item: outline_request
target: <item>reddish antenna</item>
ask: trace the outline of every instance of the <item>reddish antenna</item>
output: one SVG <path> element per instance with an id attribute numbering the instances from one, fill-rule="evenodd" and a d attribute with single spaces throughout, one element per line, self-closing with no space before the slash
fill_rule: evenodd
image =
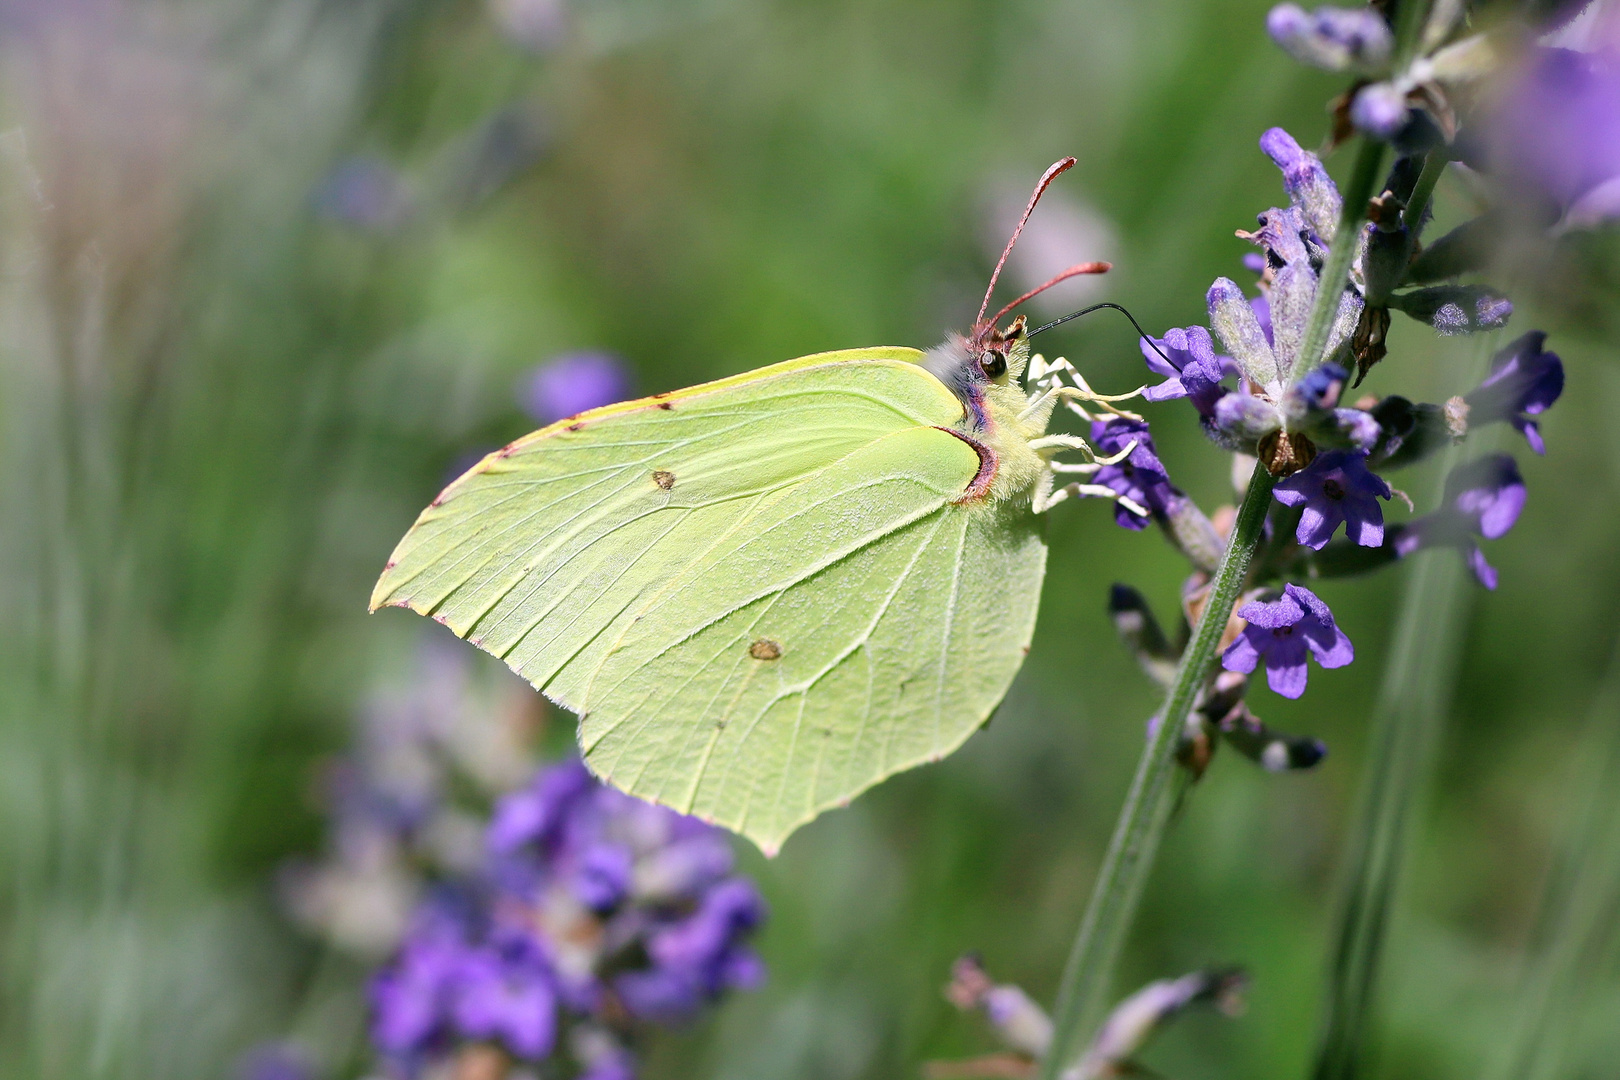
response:
<path id="1" fill-rule="evenodd" d="M 1038 202 L 1051 182 L 1059 175 L 1076 164 L 1076 158 L 1070 156 L 1057 161 L 1046 170 L 1035 187 L 1021 218 L 994 269 L 975 323 L 976 327 L 982 324 L 993 291 L 1006 261 Z M 1044 288 L 1062 279 L 1064 275 L 1041 287 Z"/>
<path id="2" fill-rule="evenodd" d="M 1085 274 L 1103 274 L 1112 268 L 1109 262 L 1093 261 L 1072 266 L 1040 285 L 1007 304 L 990 319 L 988 325 L 993 326 L 1005 315 L 1019 305 L 1055 285 L 1072 277 Z"/>

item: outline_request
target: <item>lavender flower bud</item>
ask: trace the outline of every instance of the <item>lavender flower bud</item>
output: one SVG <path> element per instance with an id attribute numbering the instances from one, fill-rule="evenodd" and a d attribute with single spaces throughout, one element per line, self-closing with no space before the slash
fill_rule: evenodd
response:
<path id="1" fill-rule="evenodd" d="M 963 1011 L 982 1009 L 1008 1047 L 1036 1059 L 1044 1054 L 1050 1044 L 1052 1025 L 1046 1013 L 1016 985 L 993 983 L 977 955 L 960 957 L 952 966 L 952 979 L 945 992 L 946 998 Z"/>
<path id="2" fill-rule="evenodd" d="M 1208 310 L 1212 328 L 1253 385 L 1260 388 L 1273 387 L 1278 381 L 1278 365 L 1272 349 L 1253 310 L 1237 285 L 1228 278 L 1217 278 L 1207 293 Z M 1273 314 L 1273 329 L 1275 334 L 1277 319 Z"/>
<path id="3" fill-rule="evenodd" d="M 1143 595 L 1129 586 L 1116 583 L 1110 588 L 1109 613 L 1117 633 L 1132 652 L 1148 676 L 1161 685 L 1168 686 L 1173 678 L 1179 654 L 1166 636 Z"/>
<path id="4" fill-rule="evenodd" d="M 1285 189 L 1293 205 L 1302 212 L 1304 221 L 1317 236 L 1325 241 L 1334 235 L 1342 208 L 1342 199 L 1336 186 L 1317 156 L 1301 148 L 1291 135 L 1281 128 L 1272 128 L 1261 136 L 1260 147 L 1282 171 Z"/>
<path id="5" fill-rule="evenodd" d="M 1240 701 L 1220 722 L 1219 729 L 1224 740 L 1242 755 L 1272 772 L 1312 769 L 1327 756 L 1327 746 L 1318 739 L 1290 735 L 1270 729 L 1249 710 L 1246 704 Z"/>
<path id="6" fill-rule="evenodd" d="M 1404 227 L 1387 230 L 1377 228 L 1368 230 L 1362 254 L 1362 262 L 1364 281 L 1364 296 L 1368 304 L 1382 307 L 1393 290 L 1401 284 L 1406 274 L 1410 250 L 1410 235 Z"/>
<path id="7" fill-rule="evenodd" d="M 1362 87 L 1351 102 L 1350 119 L 1357 129 L 1375 138 L 1387 141 L 1393 140 L 1405 130 L 1409 123 L 1411 110 L 1408 104 L 1405 92 L 1388 82 L 1379 82 Z"/>
<path id="8" fill-rule="evenodd" d="M 1405 281 L 1414 284 L 1427 284 L 1482 270 L 1487 266 L 1499 240 L 1500 222 L 1491 217 L 1479 217 L 1465 223 L 1429 243 L 1407 268 Z"/>
<path id="9" fill-rule="evenodd" d="M 1505 325 L 1512 313 L 1512 304 L 1505 297 L 1483 286 L 1436 286 L 1417 289 L 1389 296 L 1389 305 L 1434 328 L 1438 333 L 1447 336 L 1497 329 Z"/>
<path id="10" fill-rule="evenodd" d="M 1078 1080 L 1099 1080 L 1120 1075 L 1129 1061 L 1164 1024 L 1189 1006 L 1208 1001 L 1229 1014 L 1237 1012 L 1240 1006 L 1237 999 L 1247 977 L 1238 969 L 1196 971 L 1177 979 L 1154 981 L 1121 1002 L 1104 1022 L 1078 1068 Z"/>
<path id="11" fill-rule="evenodd" d="M 1296 4 L 1284 3 L 1274 7 L 1267 17 L 1267 31 L 1276 43 L 1297 61 L 1330 71 L 1373 74 L 1387 66 L 1393 49 L 1393 36 L 1385 20 L 1373 10 L 1321 7 L 1309 14 Z"/>
<path id="12" fill-rule="evenodd" d="M 1273 334 L 1273 351 L 1279 377 L 1285 381 L 1289 378 L 1297 362 L 1317 288 L 1317 274 L 1304 259 L 1278 269 L 1269 297 Z"/>
<path id="13" fill-rule="evenodd" d="M 1214 423 L 1218 430 L 1229 437 L 1237 447 L 1251 447 L 1264 437 L 1282 427 L 1283 417 L 1275 405 L 1247 393 L 1235 393 L 1223 397 L 1216 403 Z"/>
<path id="14" fill-rule="evenodd" d="M 1369 463 L 1386 470 L 1400 468 L 1420 460 L 1452 441 L 1447 421 L 1441 406 L 1430 404 L 1415 404 L 1402 396 L 1392 395 L 1381 399 L 1370 412 L 1381 428 L 1377 443 L 1371 449 Z"/>

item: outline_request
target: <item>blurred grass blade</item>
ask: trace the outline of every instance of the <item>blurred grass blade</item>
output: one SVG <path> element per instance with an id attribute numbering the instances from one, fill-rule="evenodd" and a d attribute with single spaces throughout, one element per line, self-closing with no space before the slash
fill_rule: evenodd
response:
<path id="1" fill-rule="evenodd" d="M 1513 1032 L 1491 1080 L 1552 1080 L 1554 1076 L 1582 1075 L 1596 1063 L 1582 1058 L 1582 1006 L 1594 977 L 1593 960 L 1606 956 L 1618 941 L 1615 913 L 1620 910 L 1620 761 L 1620 643 L 1616 647 L 1575 754 L 1580 777 L 1572 786 L 1569 827 L 1548 880 L 1540 920 L 1539 947 L 1530 961 L 1515 1003 Z"/>

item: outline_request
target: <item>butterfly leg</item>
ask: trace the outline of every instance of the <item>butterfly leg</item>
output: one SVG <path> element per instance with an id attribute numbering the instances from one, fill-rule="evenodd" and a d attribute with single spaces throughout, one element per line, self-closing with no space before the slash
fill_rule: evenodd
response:
<path id="1" fill-rule="evenodd" d="M 1134 501 L 1105 486 L 1078 482 L 1074 482 L 1055 488 L 1055 478 L 1058 471 L 1053 464 L 1043 473 L 1034 490 L 1032 498 L 1032 509 L 1034 513 L 1040 514 L 1072 497 L 1099 497 L 1114 500 L 1131 512 L 1142 517 L 1149 517 L 1149 512 Z M 1060 471 L 1071 472 L 1091 468 L 1091 466 L 1069 466 Z"/>

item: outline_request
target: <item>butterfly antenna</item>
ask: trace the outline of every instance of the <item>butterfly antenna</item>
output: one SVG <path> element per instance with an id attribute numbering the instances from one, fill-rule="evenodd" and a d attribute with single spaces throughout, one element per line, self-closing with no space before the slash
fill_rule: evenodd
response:
<path id="1" fill-rule="evenodd" d="M 1104 273 L 1111 269 L 1111 264 L 1106 262 L 1087 262 L 1070 267 L 1047 281 L 1017 298 L 1006 305 L 989 320 L 990 325 L 997 324 L 1003 316 L 1021 304 L 1053 286 L 1072 277 L 1085 274 L 1097 274 Z"/>
<path id="2" fill-rule="evenodd" d="M 1057 176 L 1076 164 L 1076 159 L 1071 156 L 1060 160 L 1049 167 L 1041 177 L 1031 196 L 1020 220 L 995 267 L 975 322 L 976 326 L 981 324 L 1000 274 L 1006 261 L 1044 191 Z"/>
<path id="3" fill-rule="evenodd" d="M 1036 335 L 1083 316 L 1105 308 L 1119 311 L 1128 319 L 1141 337 L 1158 355 L 1168 363 L 1172 363 L 1163 351 L 1145 331 L 1127 309 L 1117 303 L 1102 302 L 1059 318 L 1036 328 L 1028 333 L 1027 337 L 1032 338 Z M 1054 281 L 1063 279 L 1061 275 Z"/>

